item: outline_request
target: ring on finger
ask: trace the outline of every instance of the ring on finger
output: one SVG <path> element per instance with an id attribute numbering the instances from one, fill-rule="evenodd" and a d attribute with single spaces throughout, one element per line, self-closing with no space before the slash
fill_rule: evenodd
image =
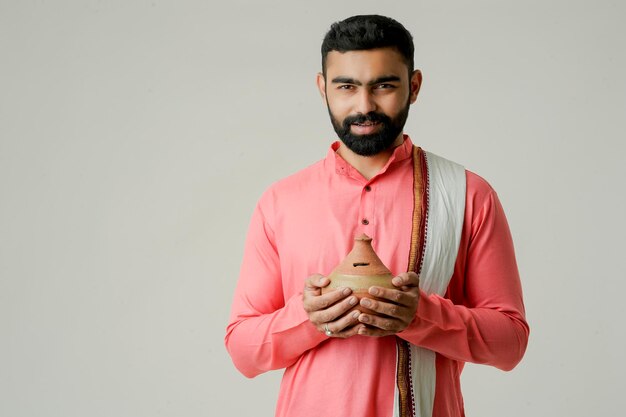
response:
<path id="1" fill-rule="evenodd" d="M 331 337 L 333 333 L 332 332 L 328 327 L 328 323 L 324 324 L 324 331 L 325 335 Z"/>

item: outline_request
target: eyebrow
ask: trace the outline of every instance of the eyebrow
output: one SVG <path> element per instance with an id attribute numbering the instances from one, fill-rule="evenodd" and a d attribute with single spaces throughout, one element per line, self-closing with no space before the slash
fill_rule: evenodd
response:
<path id="1" fill-rule="evenodd" d="M 367 85 L 370 86 L 382 83 L 389 82 L 393 82 L 393 81 L 397 82 L 401 81 L 400 77 L 393 75 L 386 75 L 377 78 L 368 82 Z M 340 76 L 332 79 L 332 83 L 337 84 L 351 84 L 361 86 L 364 84 L 362 82 L 349 77 Z"/>

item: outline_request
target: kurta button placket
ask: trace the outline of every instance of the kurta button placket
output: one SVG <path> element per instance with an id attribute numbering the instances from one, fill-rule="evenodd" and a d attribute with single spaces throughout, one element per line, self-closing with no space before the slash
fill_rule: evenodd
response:
<path id="1" fill-rule="evenodd" d="M 362 189 L 363 191 L 361 197 L 361 206 L 360 210 L 361 224 L 365 226 L 370 225 L 370 219 L 373 214 L 372 210 L 374 201 L 373 200 L 374 195 L 371 192 L 373 188 L 369 185 L 365 185 Z M 372 234 L 372 231 L 367 232 Z"/>

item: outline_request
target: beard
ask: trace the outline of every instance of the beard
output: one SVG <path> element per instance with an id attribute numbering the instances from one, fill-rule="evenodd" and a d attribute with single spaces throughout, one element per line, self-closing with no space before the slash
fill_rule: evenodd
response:
<path id="1" fill-rule="evenodd" d="M 350 150 L 359 155 L 364 156 L 372 156 L 391 148 L 399 134 L 401 133 L 408 117 L 410 104 L 407 100 L 407 104 L 396 117 L 392 118 L 383 113 L 373 112 L 348 116 L 341 122 L 337 120 L 330 110 L 328 105 L 328 110 L 331 120 L 334 129 L 340 139 Z M 351 133 L 351 125 L 356 123 L 360 124 L 367 123 L 380 123 L 381 126 L 377 132 L 370 134 L 359 135 Z"/>

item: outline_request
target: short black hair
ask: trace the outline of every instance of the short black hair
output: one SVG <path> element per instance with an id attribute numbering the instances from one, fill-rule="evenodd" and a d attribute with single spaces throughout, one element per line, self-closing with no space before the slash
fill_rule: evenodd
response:
<path id="1" fill-rule="evenodd" d="M 403 57 L 408 67 L 409 73 L 413 72 L 414 64 L 414 47 L 412 35 L 402 24 L 391 18 L 379 15 L 357 15 L 332 24 L 325 36 L 321 46 L 322 62 L 322 70 L 325 77 L 326 71 L 326 62 L 327 54 L 331 51 L 345 52 L 388 47 L 395 48 Z"/>

